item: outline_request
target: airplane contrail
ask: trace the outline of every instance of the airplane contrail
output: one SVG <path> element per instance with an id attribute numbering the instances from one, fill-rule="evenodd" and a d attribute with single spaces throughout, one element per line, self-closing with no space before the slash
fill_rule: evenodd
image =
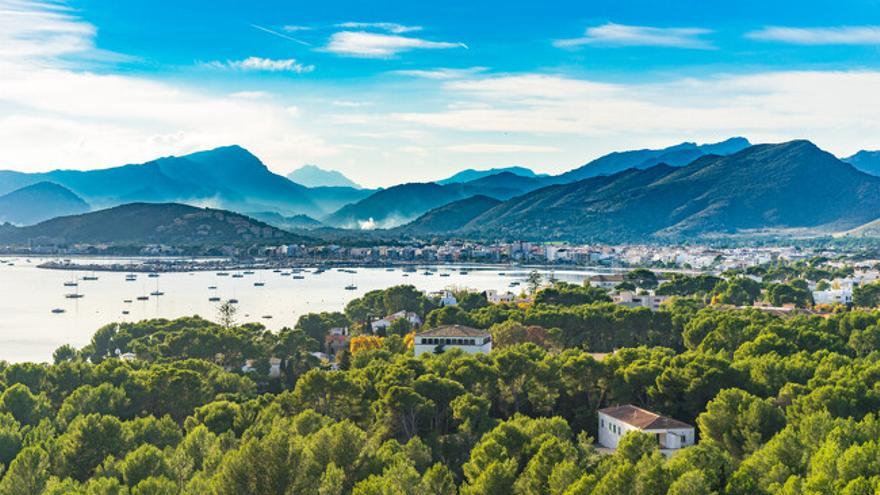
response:
<path id="1" fill-rule="evenodd" d="M 276 31 L 265 27 L 254 24 L 251 24 L 251 27 L 290 41 L 292 41 L 302 45 L 308 46 L 312 46 L 312 44 L 307 42 Z"/>

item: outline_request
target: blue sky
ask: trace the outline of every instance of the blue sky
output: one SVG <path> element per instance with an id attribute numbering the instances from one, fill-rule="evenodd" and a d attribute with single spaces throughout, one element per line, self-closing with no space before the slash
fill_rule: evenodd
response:
<path id="1" fill-rule="evenodd" d="M 5 150 L 4 169 L 96 168 L 235 143 L 248 147 L 281 174 L 308 162 L 338 170 L 367 186 L 440 178 L 464 167 L 524 165 L 549 173 L 565 171 L 611 150 L 670 145 L 684 140 L 711 141 L 742 134 L 759 143 L 805 137 L 841 156 L 880 145 L 880 1 L 819 2 L 760 1 L 426 2 L 157 1 L 142 2 L 0 0 L 0 83 L 0 145 Z"/>

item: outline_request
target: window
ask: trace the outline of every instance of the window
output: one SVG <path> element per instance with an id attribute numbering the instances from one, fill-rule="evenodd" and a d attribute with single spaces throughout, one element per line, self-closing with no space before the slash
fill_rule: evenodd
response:
<path id="1" fill-rule="evenodd" d="M 600 428 L 604 428 L 605 426 L 604 419 L 600 419 Z"/>

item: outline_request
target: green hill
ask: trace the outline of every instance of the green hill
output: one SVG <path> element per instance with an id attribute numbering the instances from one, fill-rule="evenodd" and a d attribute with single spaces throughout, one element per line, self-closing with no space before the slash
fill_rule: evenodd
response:
<path id="1" fill-rule="evenodd" d="M 29 227 L 10 227 L 0 230 L 0 242 L 11 244 L 64 244 L 77 243 L 123 245 L 163 244 L 177 246 L 232 245 L 246 243 L 267 243 L 302 242 L 306 239 L 245 216 L 227 211 L 172 203 L 134 203 L 83 214 L 54 218 Z"/>
<path id="2" fill-rule="evenodd" d="M 429 211 L 410 223 L 399 228 L 400 232 L 411 234 L 442 234 L 456 231 L 481 214 L 501 203 L 500 200 L 481 195 L 477 195 L 447 204 Z"/>

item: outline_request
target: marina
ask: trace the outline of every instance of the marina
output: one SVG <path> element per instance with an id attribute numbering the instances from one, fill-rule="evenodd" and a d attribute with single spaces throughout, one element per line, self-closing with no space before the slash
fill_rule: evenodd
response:
<path id="1" fill-rule="evenodd" d="M 507 287 L 511 282 L 524 280 L 529 270 L 519 269 L 499 277 L 499 268 L 482 266 L 452 267 L 424 265 L 390 270 L 386 267 L 360 267 L 341 270 L 303 267 L 281 271 L 272 268 L 223 271 L 162 272 L 160 277 L 140 277 L 130 281 L 133 263 L 127 260 L 103 260 L 127 268 L 116 272 L 100 272 L 99 279 L 73 287 L 64 287 L 73 278 L 70 271 L 37 268 L 45 260 L 35 259 L 29 264 L 22 258 L 11 257 L 0 268 L 0 309 L 7 317 L 0 319 L 0 344 L 6 351 L 8 361 L 48 361 L 56 348 L 67 343 L 80 347 L 88 343 L 93 333 L 102 326 L 116 322 L 129 322 L 152 318 L 172 318 L 196 314 L 209 319 L 216 318 L 218 304 L 231 299 L 236 300 L 238 322 L 256 321 L 273 330 L 294 326 L 299 317 L 307 312 L 342 311 L 347 302 L 372 290 L 400 284 L 411 284 L 422 290 L 432 292 L 449 288 L 464 287 L 476 290 L 520 291 Z M 579 283 L 593 271 L 556 271 L 557 278 Z M 86 265 L 97 264 L 94 259 L 72 259 L 69 264 Z M 241 273 L 241 278 L 232 278 L 230 273 Z M 439 273 L 448 274 L 448 277 L 431 276 Z"/>

